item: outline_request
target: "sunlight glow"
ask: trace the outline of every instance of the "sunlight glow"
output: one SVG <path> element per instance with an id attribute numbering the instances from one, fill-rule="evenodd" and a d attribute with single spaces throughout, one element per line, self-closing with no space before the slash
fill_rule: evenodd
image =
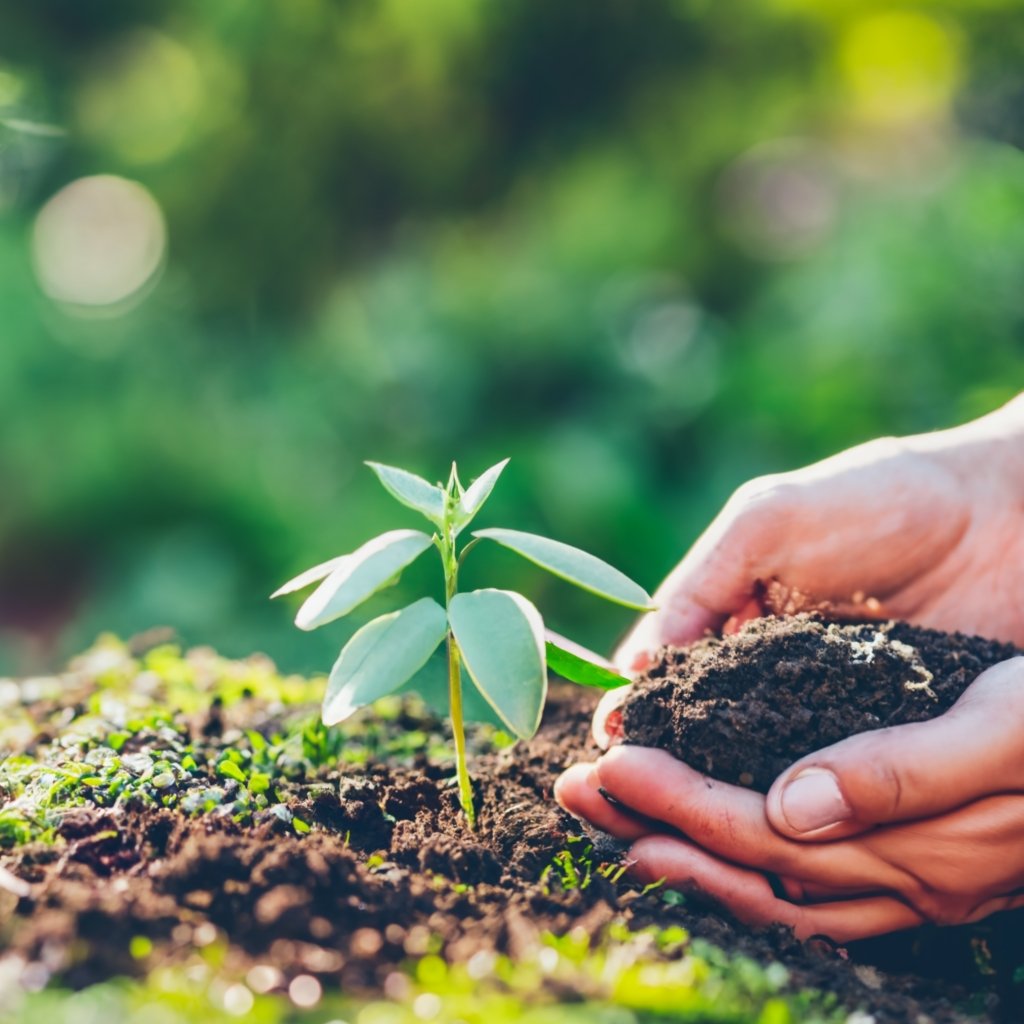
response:
<path id="1" fill-rule="evenodd" d="M 39 286 L 50 298 L 76 307 L 110 307 L 137 296 L 154 279 L 163 265 L 167 240 L 164 218 L 156 201 L 141 184 L 109 174 L 78 179 L 63 188 L 45 204 L 36 218 L 32 238 L 33 263 Z"/>

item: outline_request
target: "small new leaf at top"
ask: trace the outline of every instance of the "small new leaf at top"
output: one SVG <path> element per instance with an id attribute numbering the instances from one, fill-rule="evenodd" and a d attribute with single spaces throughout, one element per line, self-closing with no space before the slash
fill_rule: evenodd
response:
<path id="1" fill-rule="evenodd" d="M 482 474 L 462 493 L 454 512 L 454 522 L 456 534 L 462 530 L 477 514 L 489 497 L 498 479 L 510 459 L 506 458 L 488 469 Z"/>
<path id="2" fill-rule="evenodd" d="M 384 488 L 397 500 L 404 505 L 420 513 L 441 530 L 444 525 L 446 506 L 446 495 L 443 489 L 408 471 L 374 462 L 365 463 L 374 471 Z"/>

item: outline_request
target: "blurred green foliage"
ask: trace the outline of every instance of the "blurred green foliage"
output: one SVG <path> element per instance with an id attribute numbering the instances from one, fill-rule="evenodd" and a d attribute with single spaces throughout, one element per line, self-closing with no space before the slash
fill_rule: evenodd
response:
<path id="1" fill-rule="evenodd" d="M 901 5 L 847 0 L 653 0 L 649 3 L 522 0 L 344 0 L 160 0 L 147 4 L 37 0 L 0 13 L 0 671 L 44 670 L 104 628 L 126 633 L 164 623 L 232 654 L 264 648 L 290 669 L 326 668 L 345 634 L 296 639 L 286 612 L 265 596 L 298 568 L 349 549 L 374 530 L 402 525 L 360 460 L 378 458 L 441 479 L 453 457 L 472 475 L 507 454 L 514 458 L 485 524 L 531 528 L 597 552 L 653 588 L 731 491 L 748 476 L 793 467 L 874 435 L 936 428 L 986 411 L 1020 390 L 1024 360 L 1024 198 L 1022 26 L 1014 0 L 939 0 Z M 496 552 L 480 557 L 481 573 L 534 596 L 554 626 L 605 649 L 630 620 Z M 109 209 L 78 187 L 93 174 L 140 184 L 156 205 Z"/>

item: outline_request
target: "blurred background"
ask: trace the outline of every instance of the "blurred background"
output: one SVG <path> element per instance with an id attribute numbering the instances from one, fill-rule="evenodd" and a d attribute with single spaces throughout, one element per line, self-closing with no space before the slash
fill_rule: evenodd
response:
<path id="1" fill-rule="evenodd" d="M 281 581 L 386 529 L 417 525 L 361 464 L 370 457 L 441 479 L 456 458 L 465 482 L 505 455 L 513 458 L 480 523 L 537 530 L 597 552 L 652 589 L 736 486 L 752 475 L 794 467 L 873 436 L 942 427 L 992 409 L 1024 387 L 1024 24 L 1016 0 L 968 0 L 896 5 L 855 0 L 606 0 L 281 0 L 33 1 L 0 12 L 0 674 L 50 671 L 104 630 L 126 635 L 160 625 L 233 656 L 264 649 L 290 670 L 326 670 L 352 625 L 299 634 L 290 606 L 266 600 Z M 631 618 L 496 548 L 469 561 L 465 584 L 522 587 L 560 631 L 607 651 Z M 362 609 L 363 620 L 435 583 L 432 562 Z"/>

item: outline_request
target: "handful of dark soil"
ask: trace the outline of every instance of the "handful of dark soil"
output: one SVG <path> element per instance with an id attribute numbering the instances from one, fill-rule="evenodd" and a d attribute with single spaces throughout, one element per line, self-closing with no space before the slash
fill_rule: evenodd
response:
<path id="1" fill-rule="evenodd" d="M 798 758 L 859 732 L 930 719 L 948 710 L 982 671 L 1021 652 L 1011 645 L 956 633 L 950 634 L 894 621 L 839 625 L 805 614 L 782 618 L 772 617 L 752 621 L 731 637 L 705 639 L 688 648 L 666 650 L 662 659 L 639 681 L 623 708 L 623 731 L 626 742 L 665 749 L 697 769 L 724 781 L 766 791 L 777 776 Z"/>

